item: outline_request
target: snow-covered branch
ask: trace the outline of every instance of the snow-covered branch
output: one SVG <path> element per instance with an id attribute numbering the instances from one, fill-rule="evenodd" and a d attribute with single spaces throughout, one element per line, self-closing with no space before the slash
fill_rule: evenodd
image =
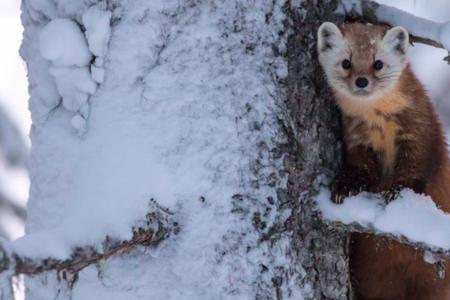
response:
<path id="1" fill-rule="evenodd" d="M 7 272 L 13 276 L 22 274 L 31 275 L 49 271 L 67 271 L 75 275 L 84 268 L 90 265 L 95 264 L 112 256 L 126 252 L 132 248 L 138 246 L 155 246 L 165 239 L 172 233 L 178 232 L 178 225 L 173 219 L 173 214 L 169 211 L 153 203 L 152 208 L 156 208 L 152 212 L 148 213 L 145 221 L 142 225 L 135 227 L 131 238 L 127 240 L 119 240 L 108 237 L 99 245 L 91 245 L 74 248 L 69 258 L 65 259 L 55 258 L 50 255 L 46 258 L 38 259 L 24 256 L 15 251 L 15 247 L 14 243 L 4 242 L 0 243 L 0 273 Z"/>
<path id="2" fill-rule="evenodd" d="M 386 204 L 380 195 L 367 193 L 366 192 L 345 199 L 344 203 L 339 205 L 331 202 L 329 190 L 322 190 L 317 198 L 317 204 L 326 223 L 334 228 L 345 230 L 351 232 L 361 232 L 389 238 L 423 251 L 428 261 L 433 262 L 446 258 L 450 258 L 450 216 L 438 208 L 430 197 L 416 194 L 412 191 L 406 189 L 401 192 L 396 200 Z"/>
<path id="3" fill-rule="evenodd" d="M 366 21 L 375 24 L 384 23 L 393 26 L 401 26 L 408 30 L 411 36 L 410 40 L 413 42 L 421 43 L 444 49 L 450 52 L 450 21 L 442 23 L 431 21 L 414 15 L 391 6 L 381 4 L 368 0 L 342 0 L 342 12 L 349 18 Z M 450 56 L 446 56 L 446 60 L 450 63 Z"/>

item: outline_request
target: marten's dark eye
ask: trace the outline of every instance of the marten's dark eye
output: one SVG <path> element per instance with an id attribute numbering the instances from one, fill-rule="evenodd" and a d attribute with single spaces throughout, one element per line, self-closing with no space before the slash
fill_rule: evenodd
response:
<path id="1" fill-rule="evenodd" d="M 351 68 L 351 64 L 350 60 L 346 59 L 345 58 L 342 62 L 342 66 L 343 68 L 348 70 L 349 69 Z"/>
<path id="2" fill-rule="evenodd" d="M 373 68 L 376 70 L 381 70 L 383 67 L 383 62 L 380 60 L 376 60 L 373 65 Z"/>

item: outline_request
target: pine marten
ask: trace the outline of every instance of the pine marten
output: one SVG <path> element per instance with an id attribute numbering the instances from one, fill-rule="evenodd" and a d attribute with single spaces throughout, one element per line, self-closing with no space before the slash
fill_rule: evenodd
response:
<path id="1" fill-rule="evenodd" d="M 346 197 L 364 191 L 384 194 L 387 201 L 393 200 L 400 189 L 409 188 L 418 193 L 429 195 L 441 210 L 450 213 L 450 165 L 443 130 L 426 92 L 408 65 L 406 54 L 409 44 L 409 33 L 403 28 L 366 25 L 358 23 L 346 23 L 339 27 L 326 21 L 318 29 L 318 53 L 320 62 L 341 113 L 343 132 L 343 167 L 332 186 L 332 200 L 339 203 Z M 445 278 L 439 278 L 436 266 L 424 261 L 422 252 L 394 241 L 367 234 L 354 233 L 351 237 L 350 250 L 350 266 L 353 289 L 357 299 L 430 300 L 450 299 L 450 263 L 444 262 Z"/>

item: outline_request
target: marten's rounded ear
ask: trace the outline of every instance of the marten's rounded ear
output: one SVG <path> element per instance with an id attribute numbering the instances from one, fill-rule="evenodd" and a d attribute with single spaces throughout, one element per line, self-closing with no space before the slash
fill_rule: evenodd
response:
<path id="1" fill-rule="evenodd" d="M 400 26 L 398 26 L 392 28 L 387 31 L 383 38 L 383 43 L 386 48 L 390 51 L 393 51 L 401 55 L 405 55 L 407 51 L 409 44 L 409 35 L 406 29 Z"/>
<path id="2" fill-rule="evenodd" d="M 319 52 L 324 52 L 329 50 L 333 50 L 334 47 L 339 46 L 337 41 L 342 41 L 343 38 L 341 32 L 338 27 L 334 24 L 330 22 L 325 22 L 319 27 L 318 32 L 318 48 Z"/>

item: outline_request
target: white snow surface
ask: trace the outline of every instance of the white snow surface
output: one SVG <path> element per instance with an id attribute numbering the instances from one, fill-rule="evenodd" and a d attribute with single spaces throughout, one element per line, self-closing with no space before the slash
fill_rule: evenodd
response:
<path id="1" fill-rule="evenodd" d="M 40 36 L 40 52 L 42 56 L 57 66 L 77 66 L 81 67 L 89 65 L 92 55 L 88 48 L 85 38 L 79 27 L 73 20 L 59 18 L 51 21 L 42 29 Z"/>
<path id="2" fill-rule="evenodd" d="M 437 207 L 429 196 L 421 195 L 415 193 L 409 189 L 405 189 L 401 191 L 398 198 L 386 205 L 379 195 L 364 192 L 358 195 L 346 198 L 343 204 L 334 204 L 330 199 L 330 192 L 326 189 L 322 189 L 316 199 L 318 206 L 321 211 L 324 218 L 333 221 L 339 221 L 345 224 L 357 223 L 367 228 L 372 228 L 381 233 L 390 233 L 403 236 L 414 242 L 422 242 L 432 247 L 436 247 L 446 249 L 450 249 L 450 215 L 445 213 Z"/>
<path id="3" fill-rule="evenodd" d="M 283 49 L 285 41 L 278 35 L 283 26 L 282 1 L 259 2 L 234 0 L 212 1 L 144 0 L 120 1 L 111 15 L 117 18 L 105 51 L 104 28 L 98 36 L 91 27 L 110 14 L 89 18 L 88 1 L 25 1 L 22 6 L 25 31 L 21 53 L 27 62 L 30 83 L 30 105 L 33 121 L 32 132 L 31 185 L 27 235 L 11 245 L 16 252 L 35 258 L 55 257 L 67 258 L 74 246 L 99 245 L 106 235 L 121 239 L 130 238 L 131 228 L 144 219 L 151 198 L 174 212 L 181 229 L 180 234 L 171 237 L 155 249 L 139 249 L 83 270 L 73 290 L 58 281 L 53 273 L 27 279 L 27 299 L 153 299 L 157 300 L 208 299 L 254 299 L 256 294 L 266 290 L 274 292 L 271 280 L 277 267 L 288 268 L 290 263 L 285 257 L 289 247 L 284 239 L 273 247 L 257 244 L 258 236 L 251 222 L 252 213 L 261 209 L 268 226 L 278 218 L 285 218 L 289 214 L 279 214 L 264 200 L 269 196 L 275 197 L 275 186 L 269 186 L 265 179 L 280 166 L 268 160 L 269 150 L 281 136 L 278 130 L 274 95 L 280 95 L 273 78 L 287 76 L 286 63 L 273 55 L 271 42 Z M 103 82 L 95 90 L 93 82 L 77 72 L 89 72 L 88 67 L 56 66 L 51 48 L 41 53 L 53 62 L 51 66 L 36 53 L 39 33 L 48 20 L 62 17 L 87 24 L 89 47 L 94 54 L 106 56 L 100 61 L 106 71 Z M 48 107 L 55 102 L 53 77 L 43 75 L 49 70 L 56 80 L 56 88 L 63 97 L 63 106 Z M 301 299 L 302 292 L 295 282 L 286 282 L 291 292 L 285 299 Z M 231 197 L 237 194 L 247 196 L 257 202 L 247 206 Z M 74 133 L 70 126 L 85 128 L 85 120 L 89 128 L 81 138 Z M 262 164 L 256 171 L 251 171 L 257 159 Z M 243 213 L 231 213 L 239 204 Z M 261 265 L 269 267 L 267 272 L 261 273 Z M 270 22 L 266 22 L 267 13 L 271 13 Z M 86 94 L 90 95 L 86 109 Z"/>

